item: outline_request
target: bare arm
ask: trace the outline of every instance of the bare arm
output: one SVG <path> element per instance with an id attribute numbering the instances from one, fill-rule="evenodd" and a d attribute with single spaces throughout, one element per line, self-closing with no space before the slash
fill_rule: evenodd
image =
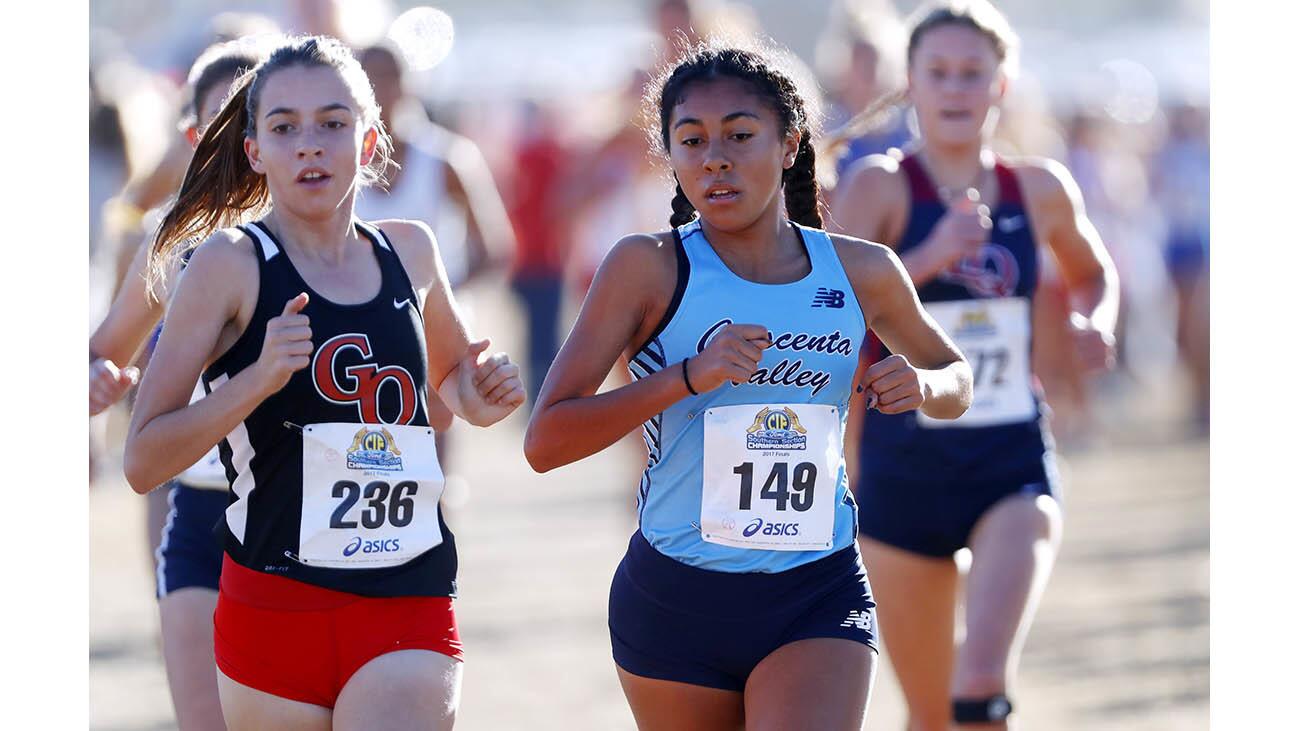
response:
<path id="1" fill-rule="evenodd" d="M 901 234 L 900 213 L 906 211 L 908 200 L 906 188 L 898 179 L 902 174 L 896 160 L 884 155 L 872 155 L 853 164 L 846 172 L 834 191 L 831 206 L 832 213 L 827 222 L 826 231 L 834 233 L 841 233 L 864 240 L 880 242 L 893 246 Z"/>
<path id="2" fill-rule="evenodd" d="M 427 389 L 427 409 L 430 426 L 436 431 L 448 431 L 454 423 L 454 414 L 442 400 L 435 389 L 430 385 Z"/>
<path id="3" fill-rule="evenodd" d="M 542 472 L 585 458 L 607 447 L 656 414 L 689 395 L 682 361 L 672 362 L 654 374 L 605 393 L 595 393 L 622 352 L 647 337 L 664 312 L 677 275 L 674 261 L 665 251 L 672 240 L 661 236 L 631 235 L 616 244 L 599 269 L 575 325 L 548 372 L 525 437 L 525 454 L 533 469 Z M 720 331 L 702 353 L 687 359 L 688 376 L 697 393 L 706 393 L 727 381 L 744 382 L 755 372 L 763 350 L 770 345 L 766 328 L 750 324 L 732 324 Z"/>
<path id="4" fill-rule="evenodd" d="M 151 329 L 158 321 L 163 313 L 161 303 L 147 294 L 145 275 L 149 245 L 147 240 L 140 243 L 129 267 L 122 286 L 118 291 L 105 318 L 90 336 L 89 348 L 92 359 L 102 357 L 120 364 L 130 363 L 148 337 Z"/>
<path id="5" fill-rule="evenodd" d="M 932 418 L 956 419 L 969 407 L 973 392 L 971 368 L 954 344 L 923 309 L 907 273 L 897 255 L 887 247 L 837 236 L 836 244 L 868 321 L 868 325 L 894 355 L 866 368 L 862 384 L 874 405 L 885 413 L 898 413 L 917 408 Z"/>
<path id="6" fill-rule="evenodd" d="M 147 233 L 145 226 L 140 225 L 142 216 L 151 209 L 161 205 L 179 188 L 184 173 L 193 155 L 192 146 L 184 133 L 176 132 L 170 136 L 162 158 L 153 169 L 130 180 L 113 203 L 114 210 L 127 214 L 119 223 L 130 224 L 116 230 L 122 244 L 118 247 L 115 264 L 115 271 L 119 288 L 130 285 L 127 279 L 131 263 L 130 243 L 137 237 Z"/>
<path id="7" fill-rule="evenodd" d="M 1094 370 L 1113 365 L 1114 334 L 1119 310 L 1119 281 L 1114 265 L 1097 231 L 1085 214 L 1081 191 L 1066 168 L 1055 161 L 1046 160 L 1020 168 L 1032 207 L 1031 218 L 1056 257 L 1075 312 L 1071 320 L 1085 366 Z"/>
<path id="8" fill-rule="evenodd" d="M 517 367 L 503 352 L 484 358 L 480 357 L 488 345 L 487 339 L 472 343 L 465 325 L 456 306 L 434 236 L 426 224 L 416 221 L 386 221 L 381 224 L 397 249 L 414 287 L 423 299 L 422 306 L 428 362 L 428 382 L 441 403 L 454 414 L 477 426 L 489 426 L 506 417 L 523 402 L 524 394 Z M 435 404 L 430 400 L 430 419 L 433 423 Z"/>
<path id="9" fill-rule="evenodd" d="M 672 245 L 652 236 L 627 236 L 614 247 L 598 271 L 573 328 L 548 371 L 525 435 L 524 452 L 531 466 L 540 473 L 585 458 L 613 444 L 638 425 L 689 394 L 684 383 L 679 364 L 671 364 L 651 376 L 599 395 L 595 394 L 622 352 L 631 345 L 638 332 L 646 331 L 656 296 L 666 301 L 676 275 L 659 247 Z"/>
<path id="10" fill-rule="evenodd" d="M 253 411 L 262 400 L 285 384 L 293 371 L 307 366 L 310 354 L 310 330 L 305 317 L 286 310 L 286 318 L 278 326 L 271 320 L 261 358 L 207 397 L 189 405 L 191 393 L 204 365 L 212 359 L 220 342 L 231 342 L 247 323 L 256 299 L 257 268 L 246 238 L 219 232 L 197 250 L 179 283 L 148 372 L 142 383 L 127 438 L 123 465 L 127 479 L 137 492 L 144 493 L 190 466 Z M 306 302 L 306 294 L 292 300 L 299 311 Z"/>
<path id="11" fill-rule="evenodd" d="M 147 239 L 140 242 L 126 275 L 105 318 L 92 334 L 89 341 L 90 367 L 90 414 L 94 416 L 121 399 L 138 378 L 138 369 L 121 368 L 137 360 L 145 360 L 142 356 L 143 345 L 164 311 L 162 302 L 148 293 L 146 283 L 147 259 L 151 241 Z M 159 298 L 167 297 L 164 291 L 158 293 Z M 167 280 L 174 280 L 173 274 Z"/>
<path id="12" fill-rule="evenodd" d="M 447 174 L 445 180 L 448 195 L 461 205 L 466 214 L 468 243 L 471 253 L 468 264 L 469 278 L 486 269 L 506 264 L 510 260 L 516 247 L 515 235 L 503 201 L 486 162 L 477 147 L 469 140 L 458 138 L 450 144 L 447 155 Z"/>
<path id="13" fill-rule="evenodd" d="M 871 155 L 853 166 L 836 191 L 832 221 L 826 229 L 896 248 L 905 231 L 911 201 L 906 176 L 895 159 L 884 155 Z M 992 223 L 987 206 L 975 200 L 961 200 L 947 211 L 924 240 L 901 255 L 901 261 L 913 284 L 918 287 L 935 278 L 962 257 L 976 252 L 986 242 Z"/>

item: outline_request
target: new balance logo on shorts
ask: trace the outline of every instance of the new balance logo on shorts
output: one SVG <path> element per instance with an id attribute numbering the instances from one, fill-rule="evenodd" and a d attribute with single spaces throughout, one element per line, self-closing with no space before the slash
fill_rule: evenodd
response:
<path id="1" fill-rule="evenodd" d="M 840 626 L 845 628 L 854 627 L 870 633 L 870 619 L 868 611 L 864 610 L 851 610 L 846 619 L 842 622 Z"/>
<path id="2" fill-rule="evenodd" d="M 835 309 L 843 309 L 845 302 L 845 293 L 841 290 L 819 287 L 815 295 L 811 306 L 815 308 L 825 307 Z"/>

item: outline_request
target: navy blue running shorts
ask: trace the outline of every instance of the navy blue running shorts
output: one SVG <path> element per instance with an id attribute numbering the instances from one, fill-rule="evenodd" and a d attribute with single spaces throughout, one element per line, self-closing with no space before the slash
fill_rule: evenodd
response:
<path id="1" fill-rule="evenodd" d="M 609 603 L 609 622 L 614 660 L 620 668 L 634 675 L 742 692 L 750 673 L 765 657 L 784 645 L 810 638 L 839 638 L 861 643 L 878 652 L 875 604 L 857 546 L 851 546 L 819 560 L 779 573 L 729 573 L 695 568 L 660 553 L 637 530 L 613 579 Z"/>
<path id="2" fill-rule="evenodd" d="M 967 546 L 972 532 L 979 519 L 1000 500 L 1015 494 L 1044 495 L 1061 500 L 1053 454 L 1048 453 L 1041 464 L 1025 472 L 986 482 L 972 482 L 956 477 L 949 482 L 871 475 L 869 484 L 860 483 L 856 498 L 858 504 L 859 534 L 899 549 L 929 557 L 944 558 Z"/>
<path id="3" fill-rule="evenodd" d="M 173 480 L 168 490 L 169 511 L 163 529 L 160 543 L 155 553 L 156 563 L 156 593 L 159 598 L 183 588 L 196 587 L 218 590 L 223 554 L 222 540 L 215 528 L 222 519 L 229 502 L 229 489 L 207 489 L 192 487 Z"/>

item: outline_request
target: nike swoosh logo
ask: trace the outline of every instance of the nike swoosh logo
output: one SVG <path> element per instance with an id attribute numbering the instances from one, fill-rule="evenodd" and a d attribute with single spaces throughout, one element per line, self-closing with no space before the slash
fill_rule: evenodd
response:
<path id="1" fill-rule="evenodd" d="M 1025 217 L 1021 214 L 1007 218 L 1000 219 L 998 223 L 1000 230 L 1005 233 L 1013 232 L 1023 227 L 1025 223 Z"/>
<path id="2" fill-rule="evenodd" d="M 410 302 L 410 298 L 406 298 L 399 301 L 395 297 L 393 304 L 394 308 L 399 310 L 406 306 Z"/>

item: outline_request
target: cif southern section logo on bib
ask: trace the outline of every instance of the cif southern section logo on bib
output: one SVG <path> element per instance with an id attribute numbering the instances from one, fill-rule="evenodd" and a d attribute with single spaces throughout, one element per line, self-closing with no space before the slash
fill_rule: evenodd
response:
<path id="1" fill-rule="evenodd" d="M 409 424 L 415 416 L 418 398 L 414 377 L 404 367 L 391 365 L 381 367 L 372 362 L 374 357 L 368 336 L 362 333 L 348 333 L 331 338 L 319 347 L 314 354 L 311 369 L 313 382 L 318 393 L 328 401 L 339 405 L 355 404 L 361 423 Z M 380 413 L 380 396 L 386 394 L 384 415 Z M 396 411 L 396 418 L 383 418 Z"/>
<path id="2" fill-rule="evenodd" d="M 746 431 L 746 445 L 748 450 L 767 450 L 771 449 L 790 450 L 806 450 L 807 431 L 800 423 L 796 412 L 787 406 L 777 412 L 766 406 L 757 413 L 752 424 Z"/>
<path id="3" fill-rule="evenodd" d="M 356 434 L 346 454 L 346 464 L 349 469 L 362 470 L 383 470 L 394 471 L 402 469 L 401 452 L 398 448 L 392 434 L 386 428 L 362 428 Z"/>
<path id="4" fill-rule="evenodd" d="M 970 336 L 985 336 L 995 334 L 997 329 L 986 307 L 963 311 L 959 325 L 953 333 L 953 337 Z"/>

